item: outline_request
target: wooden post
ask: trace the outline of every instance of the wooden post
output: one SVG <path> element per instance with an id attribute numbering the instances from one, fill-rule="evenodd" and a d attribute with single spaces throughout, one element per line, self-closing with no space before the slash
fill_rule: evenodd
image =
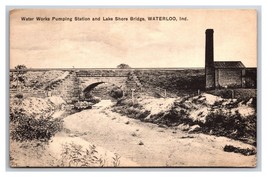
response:
<path id="1" fill-rule="evenodd" d="M 22 92 L 22 85 L 23 84 L 19 83 L 19 91 Z"/>
<path id="2" fill-rule="evenodd" d="M 232 99 L 236 98 L 235 97 L 234 90 L 232 88 L 231 92 L 232 90 Z"/>
<path id="3" fill-rule="evenodd" d="M 167 97 L 167 93 L 165 88 L 164 90 L 164 95 L 165 99 Z"/>
<path id="4" fill-rule="evenodd" d="M 131 89 L 132 97 L 132 102 L 134 105 L 134 93 L 135 89 Z"/>

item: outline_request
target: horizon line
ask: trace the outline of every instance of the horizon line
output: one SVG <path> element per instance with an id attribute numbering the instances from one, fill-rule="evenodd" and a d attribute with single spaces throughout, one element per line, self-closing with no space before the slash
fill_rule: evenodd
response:
<path id="1" fill-rule="evenodd" d="M 203 69 L 206 67 L 135 67 L 125 68 L 109 67 L 97 67 L 89 68 L 91 67 L 86 68 L 86 67 L 81 68 L 69 67 L 70 68 L 66 67 L 61 68 L 57 67 L 44 68 L 40 67 L 40 68 L 38 67 L 34 68 L 36 67 L 32 67 L 25 69 L 28 70 L 50 70 L 48 69 L 57 70 L 55 69 L 63 70 L 74 70 L 93 69 L 93 70 L 100 69 L 115 69 L 119 70 L 136 69 L 173 69 L 171 70 L 180 69 Z M 15 70 L 15 68 L 10 68 L 10 70 Z"/>

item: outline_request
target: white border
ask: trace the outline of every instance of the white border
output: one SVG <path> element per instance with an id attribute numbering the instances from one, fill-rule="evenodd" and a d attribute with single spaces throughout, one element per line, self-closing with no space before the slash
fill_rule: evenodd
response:
<path id="1" fill-rule="evenodd" d="M 0 127 L 1 138 L 0 155 L 1 159 L 0 176 L 25 176 L 29 177 L 34 176 L 59 176 L 72 176 L 77 175 L 82 176 L 115 176 L 123 176 L 127 175 L 136 177 L 136 175 L 141 176 L 145 175 L 158 176 L 175 176 L 179 175 L 194 176 L 202 176 L 209 177 L 230 175 L 231 176 L 240 176 L 244 177 L 249 176 L 267 176 L 266 172 L 267 170 L 265 162 L 265 156 L 264 149 L 266 149 L 266 141 L 264 141 L 267 133 L 266 130 L 266 112 L 263 110 L 267 108 L 264 101 L 266 94 L 263 90 L 266 90 L 266 78 L 263 78 L 261 84 L 258 85 L 258 89 L 262 91 L 259 94 L 261 102 L 262 113 L 261 114 L 262 143 L 261 162 L 261 171 L 257 171 L 249 172 L 246 170 L 236 172 L 228 169 L 219 169 L 219 171 L 215 171 L 212 169 L 206 169 L 188 170 L 184 171 L 177 169 L 143 169 L 139 170 L 131 169 L 105 169 L 102 171 L 92 169 L 86 170 L 80 170 L 74 169 L 51 171 L 52 169 L 38 171 L 38 169 L 30 171 L 28 170 L 21 172 L 12 172 L 6 171 L 6 128 L 6 110 L 8 110 L 8 106 L 5 101 L 7 90 L 7 85 L 1 87 L 0 95 L 2 99 L 1 106 L 2 112 Z M 37 1 L 33 0 L 1 0 L 0 5 L 0 21 L 1 29 L 0 27 L 1 55 L 0 66 L 1 72 L 0 83 L 6 83 L 6 56 L 7 52 L 6 39 L 9 39 L 6 35 L 6 11 L 6 6 L 41 6 L 43 5 L 52 7 L 53 6 L 101 6 L 101 5 L 106 7 L 111 6 L 132 6 L 137 7 L 148 6 L 152 7 L 161 6 L 169 6 L 167 7 L 176 6 L 197 6 L 200 8 L 210 6 L 229 6 L 233 7 L 248 6 L 262 6 L 261 19 L 266 19 L 266 12 L 264 11 L 266 7 L 266 0 L 190 0 L 170 0 L 154 1 L 138 0 L 127 2 L 116 0 L 100 0 L 92 2 L 88 2 L 85 0 L 41 0 Z M 260 78 L 267 75 L 265 68 L 266 66 L 266 50 L 262 49 L 262 54 L 259 53 L 259 58 L 261 55 L 260 67 L 262 71 Z M 258 37 L 262 42 L 261 46 L 266 46 L 266 36 L 263 31 L 267 31 L 266 26 L 266 20 L 262 20 L 261 24 L 262 28 L 262 34 Z"/>

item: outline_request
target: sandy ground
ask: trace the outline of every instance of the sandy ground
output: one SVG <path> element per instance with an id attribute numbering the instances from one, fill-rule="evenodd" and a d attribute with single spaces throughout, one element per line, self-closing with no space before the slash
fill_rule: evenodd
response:
<path id="1" fill-rule="evenodd" d="M 117 153 L 125 160 L 119 166 L 146 166 L 150 167 L 163 166 L 181 166 L 232 167 L 254 167 L 256 164 L 256 156 L 246 156 L 236 153 L 223 152 L 223 147 L 226 145 L 231 145 L 242 148 L 251 148 L 251 146 L 238 141 L 233 140 L 223 137 L 218 137 L 201 134 L 188 134 L 177 129 L 173 128 L 161 128 L 154 124 L 146 123 L 134 119 L 130 119 L 113 112 L 108 108 L 113 104 L 109 101 L 104 100 L 97 104 L 90 110 L 86 110 L 69 116 L 64 119 L 64 127 L 68 130 L 69 136 L 80 138 L 76 141 L 84 141 L 89 142 L 110 152 Z M 58 142 L 61 140 L 58 134 L 56 137 Z M 66 138 L 65 134 L 62 138 Z"/>
<path id="2" fill-rule="evenodd" d="M 43 147 L 39 144 L 30 144 L 10 142 L 11 156 L 15 159 L 11 162 L 11 166 L 26 167 L 43 167 L 60 166 L 61 155 L 62 151 L 62 145 L 73 143 L 79 145 L 85 148 L 95 144 L 99 157 L 105 159 L 105 166 L 113 166 L 115 154 L 119 154 L 119 167 L 166 167 L 170 166 L 179 167 L 252 167 L 256 166 L 256 156 L 246 156 L 236 153 L 223 152 L 224 145 L 231 145 L 242 148 L 253 148 L 250 145 L 223 137 L 218 137 L 201 134 L 189 134 L 176 128 L 166 128 L 157 126 L 156 124 L 146 123 L 120 115 L 111 111 L 112 102 L 108 100 L 104 100 L 99 103 L 94 105 L 92 109 L 73 114 L 64 118 L 64 130 L 58 133 L 50 140 L 49 144 Z M 53 117 L 60 117 L 64 112 L 60 110 L 54 113 Z"/>

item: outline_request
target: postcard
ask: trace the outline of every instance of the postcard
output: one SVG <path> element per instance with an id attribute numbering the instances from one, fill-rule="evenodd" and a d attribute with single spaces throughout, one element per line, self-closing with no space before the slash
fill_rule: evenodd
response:
<path id="1" fill-rule="evenodd" d="M 41 167 L 70 168 L 111 167 L 115 168 L 128 167 L 251 167 L 257 166 L 257 53 L 257 9 L 190 9 L 168 8 L 126 8 L 40 9 L 10 9 L 9 49 L 10 53 L 9 86 L 9 163 L 10 167 Z"/>

